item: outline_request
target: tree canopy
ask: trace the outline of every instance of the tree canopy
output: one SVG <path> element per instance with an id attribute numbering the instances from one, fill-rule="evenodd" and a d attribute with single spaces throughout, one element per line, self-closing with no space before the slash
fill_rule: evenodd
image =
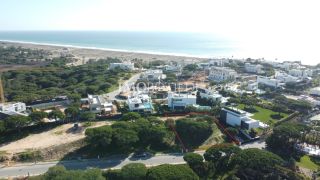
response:
<path id="1" fill-rule="evenodd" d="M 305 127 L 302 126 L 298 124 L 292 123 L 284 123 L 274 128 L 272 133 L 266 140 L 266 144 L 268 148 L 279 155 L 288 156 L 292 155 L 294 152 L 294 146 L 298 139 L 299 139 L 301 135 L 300 131 L 301 133 Z"/>
<path id="2" fill-rule="evenodd" d="M 121 170 L 120 175 L 122 180 L 140 180 L 145 179 L 147 173 L 147 169 L 145 165 L 141 163 L 131 163 L 122 167 Z"/>
<path id="3" fill-rule="evenodd" d="M 182 165 L 176 165 L 165 164 L 154 167 L 150 167 L 152 168 L 148 169 L 147 176 L 146 176 L 148 180 L 198 180 L 199 178 L 188 166 Z"/>
<path id="4" fill-rule="evenodd" d="M 102 173 L 100 169 L 90 169 L 82 171 L 78 170 L 66 170 L 66 168 L 60 165 L 49 168 L 49 169 L 45 174 L 40 177 L 40 179 L 47 180 L 105 180 L 105 179 L 102 175 Z"/>
<path id="5" fill-rule="evenodd" d="M 145 119 L 144 118 L 140 118 L 134 121 L 120 121 L 115 123 L 110 126 L 105 126 L 97 128 L 91 128 L 86 130 L 87 141 L 94 146 L 102 148 L 111 147 L 118 150 L 127 151 L 133 150 L 135 148 L 158 148 L 166 144 L 165 138 L 170 138 L 171 133 L 168 131 L 163 122 L 153 118 L 149 118 Z"/>
<path id="6" fill-rule="evenodd" d="M 204 121 L 197 121 L 190 119 L 180 119 L 176 121 L 176 130 L 183 142 L 187 147 L 189 147 L 193 148 L 198 146 L 202 144 L 212 133 L 212 129 L 209 123 Z"/>
<path id="7" fill-rule="evenodd" d="M 110 91 L 113 86 L 117 86 L 120 78 L 131 74 L 122 70 L 108 70 L 109 64 L 113 59 L 108 57 L 108 59 L 90 63 L 84 65 L 68 67 L 63 65 L 58 67 L 54 66 L 37 68 L 26 71 L 22 70 L 11 71 L 3 73 L 3 80 L 6 98 L 10 101 L 21 101 L 26 103 L 30 103 L 36 100 L 45 100 L 53 98 L 57 96 L 66 95 L 75 101 L 79 101 L 79 95 L 83 97 L 87 96 L 87 94 L 102 94 Z"/>

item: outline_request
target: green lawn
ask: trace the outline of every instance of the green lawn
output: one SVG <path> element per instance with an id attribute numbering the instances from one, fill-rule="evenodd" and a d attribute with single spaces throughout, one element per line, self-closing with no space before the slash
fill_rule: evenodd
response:
<path id="1" fill-rule="evenodd" d="M 278 115 L 278 112 L 274 112 L 274 111 L 257 106 L 254 106 L 254 107 L 257 112 L 253 113 L 254 115 L 253 114 L 252 118 L 260 121 L 269 125 L 272 125 L 280 119 L 276 119 L 271 115 Z M 236 107 L 243 110 L 244 110 L 245 105 L 244 104 L 240 104 Z M 289 114 L 281 113 L 282 118 L 289 116 L 287 115 Z"/>
<path id="2" fill-rule="evenodd" d="M 297 165 L 302 167 L 305 168 L 312 170 L 318 170 L 320 167 L 320 165 L 315 164 L 313 161 L 311 161 L 310 157 L 307 155 L 305 155 L 301 157 L 299 162 L 297 162 Z"/>

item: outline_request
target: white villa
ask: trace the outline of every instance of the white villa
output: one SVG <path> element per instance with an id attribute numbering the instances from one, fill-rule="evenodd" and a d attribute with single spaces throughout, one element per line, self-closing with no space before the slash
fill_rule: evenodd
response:
<path id="1" fill-rule="evenodd" d="M 178 72 L 182 69 L 180 65 L 165 65 L 163 68 L 163 70 L 171 72 Z"/>
<path id="2" fill-rule="evenodd" d="M 218 93 L 212 92 L 211 90 L 202 88 L 197 88 L 198 91 L 201 98 L 211 99 L 216 102 L 220 102 L 219 101 L 221 102 L 223 97 Z"/>
<path id="3" fill-rule="evenodd" d="M 184 94 L 180 93 L 170 92 L 168 94 L 168 107 L 172 109 L 183 109 L 187 107 L 187 106 L 191 106 L 196 104 L 196 98 L 197 98 L 195 93 L 191 94 L 187 93 L 188 94 L 182 93 Z"/>
<path id="4" fill-rule="evenodd" d="M 212 67 L 210 71 L 210 75 L 209 73 L 208 79 L 212 81 L 219 82 L 230 80 L 234 80 L 235 79 L 237 75 L 236 71 L 233 70 L 228 68 L 222 67 Z"/>
<path id="5" fill-rule="evenodd" d="M 26 104 L 21 102 L 9 102 L 5 103 L 0 103 L 0 113 L 6 115 L 6 116 L 17 115 L 21 115 L 26 116 Z"/>
<path id="6" fill-rule="evenodd" d="M 140 79 L 152 81 L 158 81 L 164 79 L 166 79 L 166 75 L 162 73 L 164 72 L 162 70 L 158 70 L 158 69 L 156 70 L 148 70 L 145 72 L 141 74 Z"/>
<path id="7" fill-rule="evenodd" d="M 88 95 L 88 99 L 89 107 L 90 111 L 94 113 L 107 113 L 107 114 L 112 112 L 113 108 L 113 106 L 112 102 L 108 101 L 103 97 L 100 95 Z"/>
<path id="8" fill-rule="evenodd" d="M 226 108 L 222 108 L 220 116 L 222 122 L 231 126 L 238 127 L 236 126 L 240 127 L 244 129 L 249 129 L 261 127 L 265 127 L 266 125 L 258 121 L 251 118 L 252 114 L 251 114 L 239 109 L 230 107 L 224 107 Z"/>
<path id="9" fill-rule="evenodd" d="M 137 95 L 136 95 L 128 97 L 127 103 L 129 107 L 129 110 L 135 112 L 148 113 L 152 113 L 153 109 L 151 98 L 148 95 L 144 94 L 139 94 Z"/>
<path id="10" fill-rule="evenodd" d="M 110 63 L 110 65 L 109 69 L 114 69 L 118 67 L 121 69 L 125 70 L 129 70 L 131 71 L 135 69 L 134 67 L 134 63 L 129 62 L 126 62 L 122 63 Z"/>

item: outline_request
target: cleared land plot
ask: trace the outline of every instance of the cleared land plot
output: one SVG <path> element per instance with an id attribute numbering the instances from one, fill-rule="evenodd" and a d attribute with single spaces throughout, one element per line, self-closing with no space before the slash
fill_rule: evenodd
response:
<path id="1" fill-rule="evenodd" d="M 72 130 L 73 126 L 73 123 L 68 123 L 70 124 L 65 124 L 57 127 L 48 131 L 36 134 L 32 134 L 22 139 L 6 144 L 1 144 L 0 147 L 0 151 L 3 151 L 9 153 L 16 153 L 21 152 L 32 149 L 42 149 L 63 144 L 74 142 L 79 140 L 85 138 L 85 131 L 86 127 L 80 126 L 78 130 Z M 100 127 L 98 126 L 109 125 L 112 123 L 110 122 L 96 122 L 92 124 L 92 126 L 86 128 Z"/>
<path id="2" fill-rule="evenodd" d="M 260 121 L 266 124 L 271 125 L 272 125 L 282 118 L 284 118 L 288 116 L 289 115 L 285 113 L 281 113 L 281 118 L 277 118 L 279 113 L 274 111 L 257 106 L 253 106 L 254 108 L 257 112 L 255 112 L 251 113 L 255 115 L 252 116 L 252 118 Z M 245 105 L 244 104 L 240 104 L 236 107 L 243 110 L 245 109 Z"/>
<path id="3" fill-rule="evenodd" d="M 212 124 L 212 128 L 213 132 L 209 138 L 197 149 L 200 150 L 205 150 L 212 146 L 212 145 L 219 144 L 225 142 L 224 134 L 223 134 L 217 126 L 216 124 Z"/>

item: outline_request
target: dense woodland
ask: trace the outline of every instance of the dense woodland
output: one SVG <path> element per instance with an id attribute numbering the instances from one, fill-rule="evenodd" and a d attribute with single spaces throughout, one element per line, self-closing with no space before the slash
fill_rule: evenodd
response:
<path id="1" fill-rule="evenodd" d="M 204 142 L 212 133 L 211 121 L 206 116 L 194 118 L 185 118 L 174 121 L 169 119 L 166 123 L 155 117 L 149 116 L 144 118 L 137 113 L 131 112 L 126 114 L 122 117 L 121 121 L 117 122 L 110 126 L 104 126 L 97 128 L 91 128 L 86 131 L 86 138 L 90 148 L 93 151 L 105 152 L 114 150 L 118 152 L 132 152 L 141 149 L 148 149 L 152 151 L 169 151 L 175 149 L 182 149 L 182 144 L 176 139 L 172 129 L 173 127 L 180 134 L 180 138 L 185 147 L 190 150 L 196 148 Z"/>
<path id="2" fill-rule="evenodd" d="M 61 58 L 54 61 L 46 67 L 30 70 L 9 71 L 3 74 L 5 94 L 8 101 L 20 101 L 29 103 L 35 100 L 40 100 L 50 99 L 60 95 L 64 95 L 79 94 L 83 97 L 89 94 L 100 94 L 108 92 L 114 88 L 118 87 L 118 83 L 121 77 L 127 80 L 130 76 L 130 73 L 118 69 L 110 70 L 108 68 L 110 62 L 118 61 L 119 60 L 109 58 L 105 60 L 101 60 L 83 65 L 79 66 L 65 67 L 66 60 Z"/>

